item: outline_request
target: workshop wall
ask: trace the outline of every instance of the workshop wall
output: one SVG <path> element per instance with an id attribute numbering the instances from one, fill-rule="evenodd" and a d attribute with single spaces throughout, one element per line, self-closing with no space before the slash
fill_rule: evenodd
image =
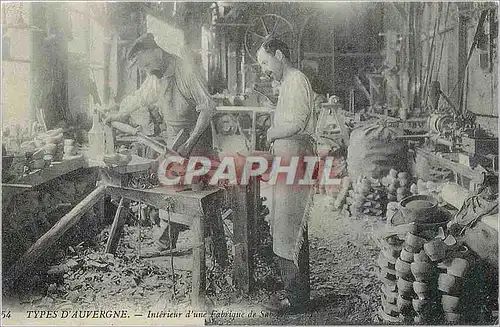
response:
<path id="1" fill-rule="evenodd" d="M 420 25 L 421 36 L 420 41 L 421 54 L 418 60 L 421 64 L 424 88 L 429 86 L 429 81 L 438 80 L 443 91 L 458 107 L 460 102 L 459 89 L 460 73 L 467 62 L 467 57 L 472 46 L 480 18 L 482 8 L 491 8 L 491 3 L 472 4 L 468 3 L 452 3 L 415 3 L 410 5 L 418 6 L 423 10 Z M 494 117 L 498 115 L 498 61 L 496 51 L 497 38 L 494 32 L 498 27 L 497 23 L 498 19 L 497 9 L 493 9 L 487 17 L 480 35 L 482 35 L 480 44 L 475 46 L 465 72 L 463 108 L 480 115 L 486 115 L 490 117 L 477 117 L 477 122 L 488 131 L 494 135 L 498 135 L 498 120 Z M 408 20 L 406 15 L 410 4 L 385 3 L 383 23 L 385 34 L 389 31 L 397 32 L 398 42 L 403 43 L 406 37 Z M 421 98 L 424 105 L 429 105 L 426 97 L 427 93 L 423 89 Z M 403 62 L 406 58 L 401 51 L 405 49 L 392 49 L 396 55 L 402 54 Z M 399 79 L 401 90 L 405 90 L 404 79 Z M 441 97 L 440 106 L 448 105 Z"/>
<path id="2" fill-rule="evenodd" d="M 492 15 L 486 17 L 484 29 L 481 33 L 481 38 L 480 45 L 475 49 L 468 65 L 465 89 L 465 99 L 464 104 L 465 108 L 476 114 L 483 115 L 489 115 L 493 117 L 477 117 L 477 122 L 484 128 L 498 136 L 498 117 L 498 98 L 498 56 L 497 51 L 498 37 L 493 37 L 494 33 L 498 34 L 498 9 L 491 10 Z M 472 43 L 480 17 L 479 12 L 466 13 L 469 18 L 467 22 L 467 52 Z"/>

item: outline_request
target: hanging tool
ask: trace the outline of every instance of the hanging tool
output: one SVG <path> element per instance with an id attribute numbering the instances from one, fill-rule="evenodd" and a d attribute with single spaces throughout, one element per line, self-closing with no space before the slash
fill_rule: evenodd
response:
<path id="1" fill-rule="evenodd" d="M 459 73 L 459 78 L 452 90 L 451 93 L 453 95 L 459 85 L 461 87 L 465 79 L 466 71 L 468 65 L 476 47 L 480 40 L 481 35 L 486 18 L 488 14 L 488 10 L 483 10 L 481 13 L 478 24 L 476 28 L 475 34 L 473 40 L 473 42 L 469 50 L 467 59 L 464 66 Z M 458 90 L 463 93 L 463 88 L 462 90 Z"/>

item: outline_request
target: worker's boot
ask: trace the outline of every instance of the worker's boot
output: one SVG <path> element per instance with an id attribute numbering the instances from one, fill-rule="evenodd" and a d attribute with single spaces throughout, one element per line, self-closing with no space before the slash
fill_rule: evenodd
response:
<path id="1" fill-rule="evenodd" d="M 157 247 L 158 251 L 164 251 L 177 248 L 176 247 L 180 231 L 178 224 L 174 223 L 170 223 L 161 221 L 160 226 L 162 232 L 157 242 Z"/>
<path id="2" fill-rule="evenodd" d="M 268 302 L 264 303 L 263 306 L 266 310 L 279 314 L 296 314 L 305 313 L 308 308 L 308 301 L 304 303 L 292 303 L 287 297 L 281 298 L 273 295 Z"/>

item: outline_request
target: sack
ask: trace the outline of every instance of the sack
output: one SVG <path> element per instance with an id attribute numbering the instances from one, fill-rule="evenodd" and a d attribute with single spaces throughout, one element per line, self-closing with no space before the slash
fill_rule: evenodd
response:
<path id="1" fill-rule="evenodd" d="M 486 224 L 479 221 L 471 228 L 465 228 L 463 239 L 464 243 L 469 247 L 469 249 L 494 267 L 498 267 L 498 232 L 494 229 Z"/>
<path id="2" fill-rule="evenodd" d="M 376 124 L 356 129 L 351 133 L 347 158 L 347 164 L 349 176 L 354 180 L 359 176 L 376 178 L 378 179 L 387 175 L 392 168 L 398 171 L 407 171 L 408 162 L 406 141 L 399 139 L 395 139 L 395 136 L 403 135 L 403 131 L 396 128 L 391 128 Z"/>

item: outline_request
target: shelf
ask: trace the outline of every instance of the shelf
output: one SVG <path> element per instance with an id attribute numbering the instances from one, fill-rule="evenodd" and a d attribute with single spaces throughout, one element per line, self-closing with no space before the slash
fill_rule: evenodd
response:
<path id="1" fill-rule="evenodd" d="M 309 52 L 305 52 L 303 57 L 312 58 L 321 58 L 342 57 L 382 57 L 381 54 L 377 53 L 364 53 L 360 52 L 348 53 L 325 53 Z"/>
<path id="2" fill-rule="evenodd" d="M 2 24 L 2 28 L 13 29 L 21 29 L 37 31 L 44 31 L 44 30 L 39 28 L 35 26 L 21 25 L 16 25 Z"/>
<path id="3" fill-rule="evenodd" d="M 26 59 L 7 58 L 3 57 L 2 56 L 2 61 L 11 62 L 27 63 L 31 63 L 31 61 Z"/>
<path id="4" fill-rule="evenodd" d="M 475 171 L 464 165 L 459 163 L 454 162 L 449 159 L 439 156 L 432 152 L 419 148 L 415 149 L 416 154 L 421 156 L 429 160 L 433 164 L 441 166 L 451 170 L 456 173 L 470 179 L 473 183 L 480 184 L 484 182 L 484 177 L 482 173 Z"/>
<path id="5" fill-rule="evenodd" d="M 267 113 L 271 113 L 275 112 L 271 109 L 266 107 L 256 107 L 236 106 L 220 106 L 216 107 L 216 112 L 246 112 Z"/>

